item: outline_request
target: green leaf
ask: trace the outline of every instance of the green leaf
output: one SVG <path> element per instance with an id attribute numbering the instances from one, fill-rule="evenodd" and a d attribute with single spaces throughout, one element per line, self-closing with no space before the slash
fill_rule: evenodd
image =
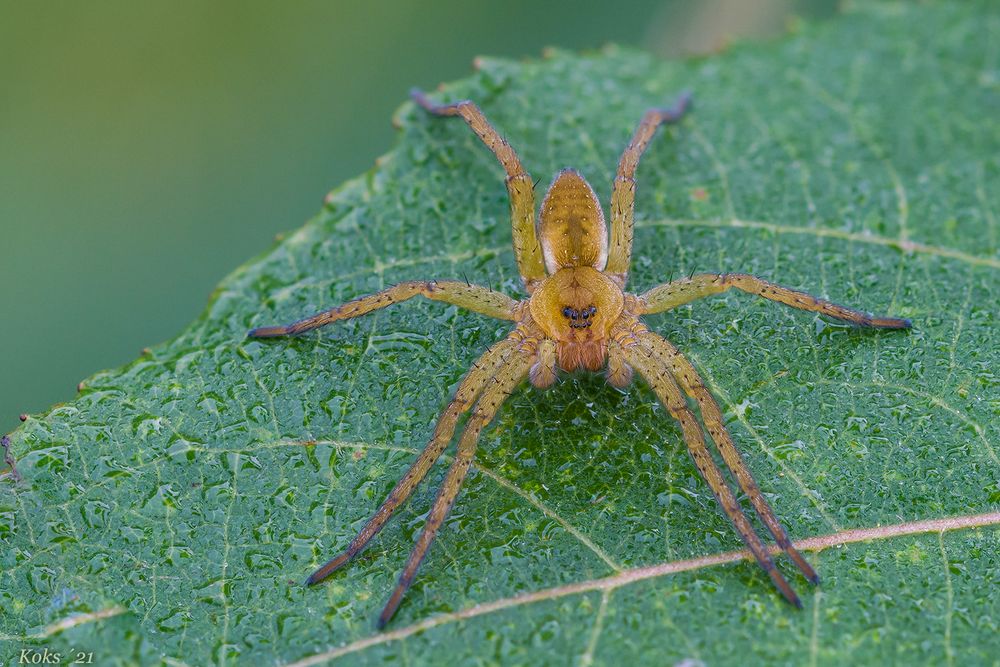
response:
<path id="1" fill-rule="evenodd" d="M 483 436 L 476 468 L 395 619 L 383 634 L 372 627 L 424 520 L 442 465 L 361 557 L 321 587 L 304 588 L 302 578 L 348 543 L 420 449 L 454 386 L 477 355 L 506 331 L 508 325 L 436 303 L 414 301 L 293 340 L 247 341 L 249 327 L 291 320 L 407 278 L 464 278 L 518 294 L 502 175 L 493 158 L 460 121 L 430 118 L 407 103 L 399 112 L 400 144 L 371 172 L 334 191 L 316 219 L 222 282 L 205 312 L 186 331 L 128 366 L 87 379 L 78 399 L 31 419 L 10 438 L 17 472 L 0 479 L 0 639 L 14 662 L 22 651 L 93 651 L 95 664 L 319 664 L 340 656 L 345 663 L 563 664 L 988 663 L 1000 656 L 998 397 L 1000 69 L 996 4 L 863 4 L 828 24 L 803 26 L 783 40 L 676 63 L 614 48 L 587 57 L 557 52 L 540 62 L 485 61 L 474 76 L 446 87 L 438 99 L 475 98 L 541 179 L 570 164 L 584 172 L 606 203 L 617 157 L 644 109 L 691 89 L 697 105 L 689 120 L 658 135 L 640 166 L 633 291 L 691 271 L 745 271 L 873 312 L 913 318 L 911 332 L 863 331 L 741 294 L 727 294 L 648 319 L 700 366 L 766 495 L 824 578 L 814 589 L 780 561 L 806 603 L 803 612 L 786 605 L 757 566 L 730 553 L 741 544 L 693 467 L 676 427 L 644 386 L 616 392 L 596 376 L 570 376 L 549 392 L 519 389 Z"/>

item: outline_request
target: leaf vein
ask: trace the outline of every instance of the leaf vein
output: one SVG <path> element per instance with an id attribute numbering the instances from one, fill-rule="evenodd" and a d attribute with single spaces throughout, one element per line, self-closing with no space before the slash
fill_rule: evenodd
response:
<path id="1" fill-rule="evenodd" d="M 880 236 L 864 232 L 852 232 L 838 229 L 815 227 L 801 227 L 735 218 L 729 220 L 692 220 L 670 219 L 636 222 L 636 227 L 698 227 L 721 228 L 743 228 L 764 230 L 777 234 L 803 234 L 890 247 L 909 252 L 934 255 L 956 260 L 973 265 L 1000 269 L 1000 259 L 972 255 L 956 249 L 931 245 L 907 240 Z"/>
<path id="2" fill-rule="evenodd" d="M 319 664 L 375 646 L 398 640 L 432 628 L 512 608 L 596 590 L 607 591 L 648 579 L 752 559 L 747 551 L 730 551 L 688 559 L 628 569 L 611 576 L 568 584 L 501 599 L 433 617 L 403 628 L 367 637 L 336 648 L 288 663 L 283 667 L 308 667 Z M 932 532 L 940 533 L 957 530 L 1000 525 L 1000 511 L 986 513 L 917 520 L 896 524 L 846 530 L 796 541 L 794 546 L 801 551 L 819 551 L 832 547 L 861 542 L 880 540 Z M 770 546 L 772 553 L 780 553 L 778 546 Z"/>

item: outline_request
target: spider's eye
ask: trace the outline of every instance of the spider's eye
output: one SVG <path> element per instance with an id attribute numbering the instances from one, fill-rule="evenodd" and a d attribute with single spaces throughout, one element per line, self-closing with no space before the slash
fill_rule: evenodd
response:
<path id="1" fill-rule="evenodd" d="M 573 316 L 573 311 L 570 307 L 566 306 L 562 311 L 562 313 L 565 317 L 569 318 Z"/>

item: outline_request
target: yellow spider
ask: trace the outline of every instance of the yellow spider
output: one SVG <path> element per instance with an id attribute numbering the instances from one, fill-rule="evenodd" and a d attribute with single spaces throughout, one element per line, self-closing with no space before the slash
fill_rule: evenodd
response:
<path id="1" fill-rule="evenodd" d="M 436 106 L 416 89 L 412 98 L 428 112 L 442 116 L 461 116 L 504 166 L 510 200 L 515 258 L 528 298 L 519 301 L 485 287 L 452 280 L 407 281 L 286 326 L 254 328 L 248 335 L 261 338 L 298 334 L 340 320 L 356 317 L 419 295 L 515 323 L 510 335 L 487 350 L 473 365 L 439 419 L 429 443 L 346 550 L 312 573 L 306 584 L 320 583 L 361 551 L 414 490 L 451 441 L 460 416 L 471 409 L 453 461 L 398 582 L 377 622 L 381 630 L 394 614 L 456 498 L 474 457 L 479 436 L 512 391 L 527 377 L 536 388 L 547 388 L 555 382 L 558 370 L 604 370 L 609 384 L 627 387 L 636 369 L 680 426 L 695 465 L 755 559 L 790 603 L 801 608 L 801 601 L 775 565 L 768 550 L 754 530 L 706 446 L 703 429 L 686 399 L 697 404 L 704 426 L 738 484 L 778 544 L 811 583 L 819 583 L 816 571 L 795 549 L 730 437 L 718 405 L 693 366 L 672 343 L 647 329 L 640 316 L 666 311 L 700 298 L 734 288 L 804 310 L 817 312 L 861 326 L 895 329 L 910 328 L 908 319 L 875 317 L 745 274 L 699 274 L 660 285 L 640 295 L 625 293 L 632 246 L 636 165 L 659 125 L 679 121 L 689 106 L 690 96 L 682 95 L 672 108 L 647 110 L 619 162 L 610 203 L 610 242 L 603 212 L 592 188 L 579 173 L 569 168 L 558 173 L 547 191 L 536 222 L 533 183 L 513 150 L 472 101 Z"/>

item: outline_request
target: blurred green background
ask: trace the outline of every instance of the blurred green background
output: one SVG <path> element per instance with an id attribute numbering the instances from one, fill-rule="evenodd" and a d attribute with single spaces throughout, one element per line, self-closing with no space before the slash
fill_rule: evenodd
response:
<path id="1" fill-rule="evenodd" d="M 369 168 L 394 142 L 389 118 L 413 86 L 429 87 L 468 74 L 473 56 L 537 57 L 545 46 L 590 50 L 610 41 L 641 46 L 665 56 L 711 51 L 733 38 L 778 36 L 792 17 L 822 18 L 835 12 L 835 0 L 645 0 L 629 3 L 530 2 L 480 3 L 453 0 L 425 3 L 391 0 L 351 5 L 345 2 L 8 2 L 0 1 L 0 355 L 0 433 L 14 428 L 19 413 L 39 412 L 74 395 L 76 383 L 98 370 L 128 362 L 147 346 L 176 335 L 202 309 L 213 286 L 240 263 L 268 248 L 275 233 L 295 228 L 317 211 L 327 190 Z"/>

